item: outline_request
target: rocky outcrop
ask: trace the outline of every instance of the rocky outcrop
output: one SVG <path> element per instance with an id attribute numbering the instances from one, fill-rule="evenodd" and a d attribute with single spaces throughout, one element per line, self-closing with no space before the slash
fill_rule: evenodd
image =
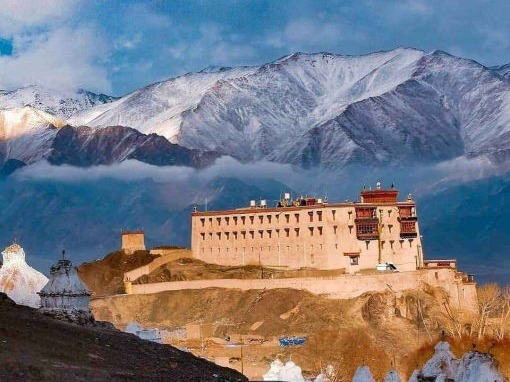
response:
<path id="1" fill-rule="evenodd" d="M 210 152 L 201 152 L 197 150 L 193 150 L 171 143 L 165 138 L 156 134 L 145 135 L 134 129 L 121 126 L 108 127 L 101 129 L 96 129 L 84 126 L 79 127 L 65 126 L 58 133 L 53 141 L 51 154 L 47 157 L 50 163 L 59 165 L 66 164 L 82 167 L 97 165 L 107 165 L 121 162 L 125 160 L 132 159 L 159 166 L 171 166 L 175 165 L 197 167 L 204 167 L 212 163 L 220 155 Z"/>

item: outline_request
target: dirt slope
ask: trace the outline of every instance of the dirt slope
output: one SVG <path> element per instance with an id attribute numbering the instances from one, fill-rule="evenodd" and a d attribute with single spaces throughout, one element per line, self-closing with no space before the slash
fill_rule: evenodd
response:
<path id="1" fill-rule="evenodd" d="M 45 316 L 33 309 L 16 305 L 4 294 L 0 292 L 0 381 L 171 381 L 175 382 L 204 381 L 246 381 L 245 377 L 230 369 L 223 368 L 172 347 L 141 340 L 135 336 L 117 331 L 90 327 L 83 327 L 55 320 Z"/>
<path id="2" fill-rule="evenodd" d="M 303 291 L 288 289 L 239 291 L 212 288 L 204 290 L 193 290 L 171 291 L 148 295 L 130 295 L 92 300 L 91 306 L 97 318 L 111 322 L 121 327 L 134 320 L 145 327 L 155 327 L 171 329 L 182 327 L 188 323 L 214 323 L 216 327 L 215 336 L 222 338 L 239 334 L 249 334 L 262 336 L 266 338 L 305 334 L 309 339 L 303 348 L 288 350 L 280 348 L 279 352 L 287 357 L 290 353 L 305 371 L 314 372 L 320 363 L 343 361 L 342 367 L 348 377 L 353 375 L 355 366 L 365 363 L 369 365 L 376 376 L 382 377 L 395 357 L 398 362 L 415 364 L 415 360 L 409 358 L 417 346 L 416 339 L 418 327 L 423 340 L 425 336 L 424 323 L 417 320 L 416 299 L 412 292 L 398 297 L 389 292 L 368 294 L 349 300 L 332 300 Z M 422 293 L 420 299 L 427 328 L 435 334 L 439 331 L 433 317 L 438 314 L 439 308 L 433 295 Z M 275 357 L 272 351 L 261 358 L 263 363 Z"/>
<path id="3" fill-rule="evenodd" d="M 103 259 L 87 263 L 81 264 L 78 268 L 78 273 L 81 279 L 95 295 L 109 295 L 123 293 L 124 289 L 123 282 L 124 273 L 149 263 L 159 256 L 152 255 L 147 251 L 138 251 L 132 254 L 128 255 L 121 251 L 117 251 L 107 255 Z"/>

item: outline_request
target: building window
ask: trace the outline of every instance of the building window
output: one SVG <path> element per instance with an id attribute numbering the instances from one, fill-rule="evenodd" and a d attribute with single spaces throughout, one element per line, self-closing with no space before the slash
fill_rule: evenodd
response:
<path id="1" fill-rule="evenodd" d="M 296 236 L 297 237 L 299 237 L 299 233 L 300 229 L 299 228 L 295 228 Z"/>
<path id="2" fill-rule="evenodd" d="M 290 229 L 289 228 L 285 228 L 286 237 L 289 237 L 290 235 Z"/>
<path id="3" fill-rule="evenodd" d="M 286 223 L 289 223 L 290 219 L 290 215 L 289 214 L 285 214 Z"/>
<path id="4" fill-rule="evenodd" d="M 267 215 L 267 219 L 269 224 L 271 223 L 271 220 L 272 216 L 271 215 Z"/>
<path id="5" fill-rule="evenodd" d="M 280 237 L 280 229 L 275 229 L 275 231 L 277 235 L 277 237 Z"/>
<path id="6" fill-rule="evenodd" d="M 388 224 L 388 229 L 390 234 L 393 226 L 392 224 Z"/>
<path id="7" fill-rule="evenodd" d="M 226 239 L 229 240 L 229 237 L 230 233 L 229 232 L 225 232 Z"/>
<path id="8" fill-rule="evenodd" d="M 390 240 L 389 243 L 390 241 L 390 248 L 393 249 L 394 240 Z"/>
<path id="9" fill-rule="evenodd" d="M 336 220 L 336 210 L 332 210 L 332 214 L 333 220 Z"/>
<path id="10" fill-rule="evenodd" d="M 228 227 L 229 223 L 229 219 L 230 221 L 229 217 L 225 217 L 226 224 Z"/>
<path id="11" fill-rule="evenodd" d="M 268 235 L 271 240 L 272 237 L 272 230 L 267 230 Z"/>
<path id="12" fill-rule="evenodd" d="M 263 238 L 263 233 L 264 231 L 263 230 L 259 230 L 260 238 Z"/>
<path id="13" fill-rule="evenodd" d="M 254 216 L 249 216 L 251 224 L 253 225 L 254 223 Z"/>
<path id="14" fill-rule="evenodd" d="M 209 238 L 211 241 L 213 237 L 213 233 L 211 231 L 209 234 Z"/>
<path id="15" fill-rule="evenodd" d="M 235 240 L 237 240 L 238 233 L 236 232 L 238 231 L 234 231 L 233 233 L 232 231 Z"/>
<path id="16" fill-rule="evenodd" d="M 318 231 L 320 236 L 322 236 L 323 232 L 323 227 L 317 227 Z"/>
<path id="17" fill-rule="evenodd" d="M 323 221 L 322 220 L 322 211 L 317 211 L 318 219 L 319 222 Z"/>
<path id="18" fill-rule="evenodd" d="M 234 225 L 237 225 L 238 219 L 238 217 L 236 216 L 233 217 Z"/>
<path id="19" fill-rule="evenodd" d="M 218 240 L 221 240 L 221 232 L 217 232 Z"/>
<path id="20" fill-rule="evenodd" d="M 245 216 L 241 216 L 241 221 L 244 226 L 245 223 Z"/>
<path id="21" fill-rule="evenodd" d="M 246 231 L 241 231 L 242 237 L 244 239 L 246 239 Z"/>
<path id="22" fill-rule="evenodd" d="M 311 236 L 313 236 L 314 231 L 314 227 L 309 227 L 310 235 Z"/>
<path id="23" fill-rule="evenodd" d="M 334 232 L 334 234 L 337 234 L 337 230 L 338 226 L 334 225 L 336 226 L 333 226 Z"/>
<path id="24" fill-rule="evenodd" d="M 296 213 L 295 215 L 296 223 L 299 223 L 299 213 Z"/>
<path id="25" fill-rule="evenodd" d="M 358 265 L 359 263 L 359 256 L 351 256 L 350 259 L 350 265 Z"/>
<path id="26" fill-rule="evenodd" d="M 260 215 L 259 218 L 261 225 L 263 222 L 263 215 Z"/>
<path id="27" fill-rule="evenodd" d="M 200 220 L 201 222 L 201 226 L 204 227 L 205 225 L 205 218 L 201 218 Z"/>
<path id="28" fill-rule="evenodd" d="M 209 225 L 212 226 L 213 220 L 212 218 L 209 218 Z"/>
<path id="29" fill-rule="evenodd" d="M 309 211 L 311 212 L 308 212 L 309 217 L 309 221 L 312 222 L 313 222 L 313 211 Z"/>
<path id="30" fill-rule="evenodd" d="M 221 217 L 216 218 L 217 220 L 217 224 L 220 225 L 221 225 Z"/>
<path id="31" fill-rule="evenodd" d="M 204 242 L 205 239 L 205 233 L 201 233 L 201 237 Z"/>
<path id="32" fill-rule="evenodd" d="M 391 217 L 392 210 L 388 210 L 388 217 Z"/>
<path id="33" fill-rule="evenodd" d="M 254 239 L 254 231 L 252 231 L 254 230 L 250 231 L 251 238 Z"/>

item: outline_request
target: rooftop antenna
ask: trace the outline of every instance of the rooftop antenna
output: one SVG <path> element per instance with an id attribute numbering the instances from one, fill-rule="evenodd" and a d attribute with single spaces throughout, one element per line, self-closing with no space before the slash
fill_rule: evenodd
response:
<path id="1" fill-rule="evenodd" d="M 62 260 L 65 260 L 65 252 L 66 252 L 64 248 L 62 251 Z"/>
<path id="2" fill-rule="evenodd" d="M 206 195 L 205 200 L 205 212 L 209 211 L 208 210 L 208 199 Z"/>

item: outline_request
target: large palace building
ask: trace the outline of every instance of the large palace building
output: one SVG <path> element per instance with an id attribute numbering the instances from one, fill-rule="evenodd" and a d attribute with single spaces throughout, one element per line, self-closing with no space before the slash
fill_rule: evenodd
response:
<path id="1" fill-rule="evenodd" d="M 211 263 L 234 266 L 253 264 L 288 269 L 311 268 L 326 270 L 345 269 L 347 273 L 355 273 L 364 269 L 411 271 L 423 267 L 424 261 L 415 203 L 409 195 L 405 201 L 398 201 L 398 189 L 384 189 L 378 184 L 375 190 L 362 190 L 359 202 L 329 203 L 325 199 L 304 197 L 291 200 L 289 193 L 274 207 L 269 207 L 264 199 L 257 203 L 252 200 L 249 207 L 222 211 L 195 211 L 192 215 L 192 247 L 193 257 Z"/>

